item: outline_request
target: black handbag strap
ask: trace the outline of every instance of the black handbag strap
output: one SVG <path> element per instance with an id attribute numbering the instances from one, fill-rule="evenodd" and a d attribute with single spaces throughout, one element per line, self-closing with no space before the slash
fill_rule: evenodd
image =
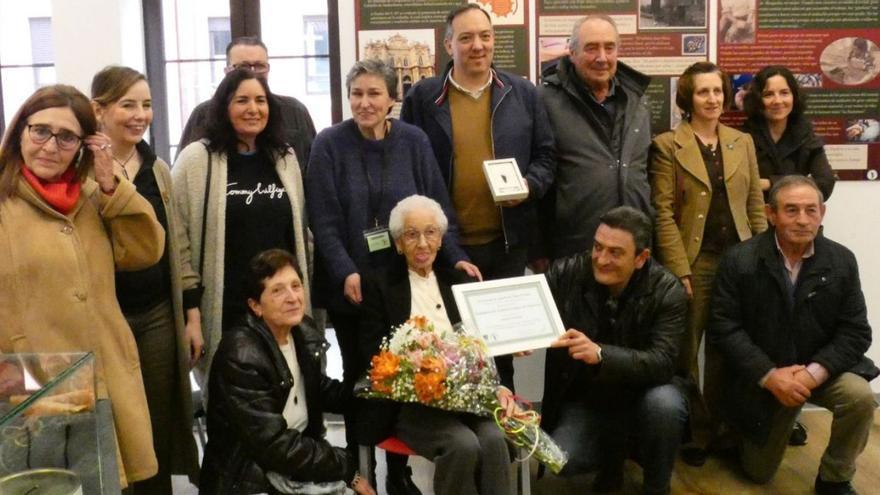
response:
<path id="1" fill-rule="evenodd" d="M 203 212 L 201 230 L 201 237 L 199 263 L 199 276 L 204 277 L 203 269 L 204 265 L 205 247 L 205 242 L 209 201 L 210 188 L 212 172 L 212 155 L 210 150 L 207 145 L 203 143 L 208 154 L 208 165 L 207 169 L 203 208 Z"/>

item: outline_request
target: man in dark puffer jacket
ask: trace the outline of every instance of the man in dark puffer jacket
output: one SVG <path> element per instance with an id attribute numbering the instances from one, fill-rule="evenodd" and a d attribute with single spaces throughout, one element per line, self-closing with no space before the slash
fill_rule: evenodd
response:
<path id="1" fill-rule="evenodd" d="M 723 356 L 724 416 L 743 435 L 742 464 L 747 475 L 759 484 L 771 481 L 781 462 L 795 419 L 806 400 L 834 411 L 831 437 L 820 466 L 815 485 L 817 494 L 855 494 L 850 482 L 855 472 L 855 460 L 865 447 L 872 425 L 876 404 L 868 381 L 878 375 L 878 370 L 865 355 L 872 338 L 855 258 L 849 249 L 822 236 L 819 229 L 826 209 L 819 189 L 813 179 L 795 174 L 780 179 L 771 189 L 766 214 L 773 228 L 729 249 L 720 261 L 712 298 L 712 312 L 707 336 Z"/>

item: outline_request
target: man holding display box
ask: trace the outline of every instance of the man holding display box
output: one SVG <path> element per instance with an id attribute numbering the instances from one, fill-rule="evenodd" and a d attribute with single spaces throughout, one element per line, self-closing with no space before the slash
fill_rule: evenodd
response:
<path id="1" fill-rule="evenodd" d="M 422 80 L 409 91 L 403 103 L 401 120 L 421 127 L 429 137 L 442 174 L 448 186 L 460 229 L 461 245 L 487 280 L 523 275 L 525 268 L 529 240 L 536 226 L 535 200 L 540 199 L 551 185 L 555 173 L 554 146 L 548 117 L 533 85 L 519 76 L 495 70 L 492 66 L 494 31 L 488 14 L 474 4 L 466 4 L 455 9 L 447 16 L 445 46 L 452 60 L 442 76 Z M 495 203 L 483 169 L 484 160 L 515 158 L 528 192 L 528 197 Z M 513 365 L 509 356 L 497 360 L 503 384 L 513 388 Z"/>

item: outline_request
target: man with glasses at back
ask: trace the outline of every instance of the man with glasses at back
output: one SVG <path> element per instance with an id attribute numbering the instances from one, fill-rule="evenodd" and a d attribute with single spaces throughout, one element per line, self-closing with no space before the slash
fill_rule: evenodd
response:
<path id="1" fill-rule="evenodd" d="M 315 127 L 308 111 L 304 104 L 295 98 L 274 93 L 281 108 L 285 141 L 293 147 L 300 167 L 304 170 L 308 161 L 311 146 L 316 134 Z M 263 78 L 267 78 L 270 68 L 267 49 L 264 43 L 255 37 L 240 37 L 232 40 L 226 47 L 226 72 L 245 67 Z M 185 126 L 177 150 L 181 150 L 188 144 L 202 137 L 208 121 L 209 100 L 199 104 L 192 112 Z"/>

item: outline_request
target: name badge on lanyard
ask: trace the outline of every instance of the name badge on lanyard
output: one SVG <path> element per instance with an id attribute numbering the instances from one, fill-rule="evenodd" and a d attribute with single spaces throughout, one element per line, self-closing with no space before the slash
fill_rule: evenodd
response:
<path id="1" fill-rule="evenodd" d="M 375 253 L 389 249 L 392 245 L 390 232 L 387 226 L 380 223 L 379 219 L 374 215 L 378 215 L 379 209 L 383 202 L 388 170 L 391 164 L 387 145 L 387 141 L 383 139 L 382 146 L 382 157 L 383 159 L 379 184 L 378 194 L 374 194 L 374 186 L 367 167 L 364 149 L 362 144 L 361 151 L 361 164 L 368 191 L 369 208 L 373 218 L 374 228 L 363 230 L 363 234 L 369 253 Z M 387 138 L 390 130 L 390 123 L 386 119 L 385 124 L 385 138 Z"/>
<path id="2" fill-rule="evenodd" d="M 367 245 L 368 251 L 372 253 L 384 250 L 390 248 L 392 244 L 389 228 L 382 226 L 377 226 L 377 227 L 363 231 L 363 235 Z"/>

